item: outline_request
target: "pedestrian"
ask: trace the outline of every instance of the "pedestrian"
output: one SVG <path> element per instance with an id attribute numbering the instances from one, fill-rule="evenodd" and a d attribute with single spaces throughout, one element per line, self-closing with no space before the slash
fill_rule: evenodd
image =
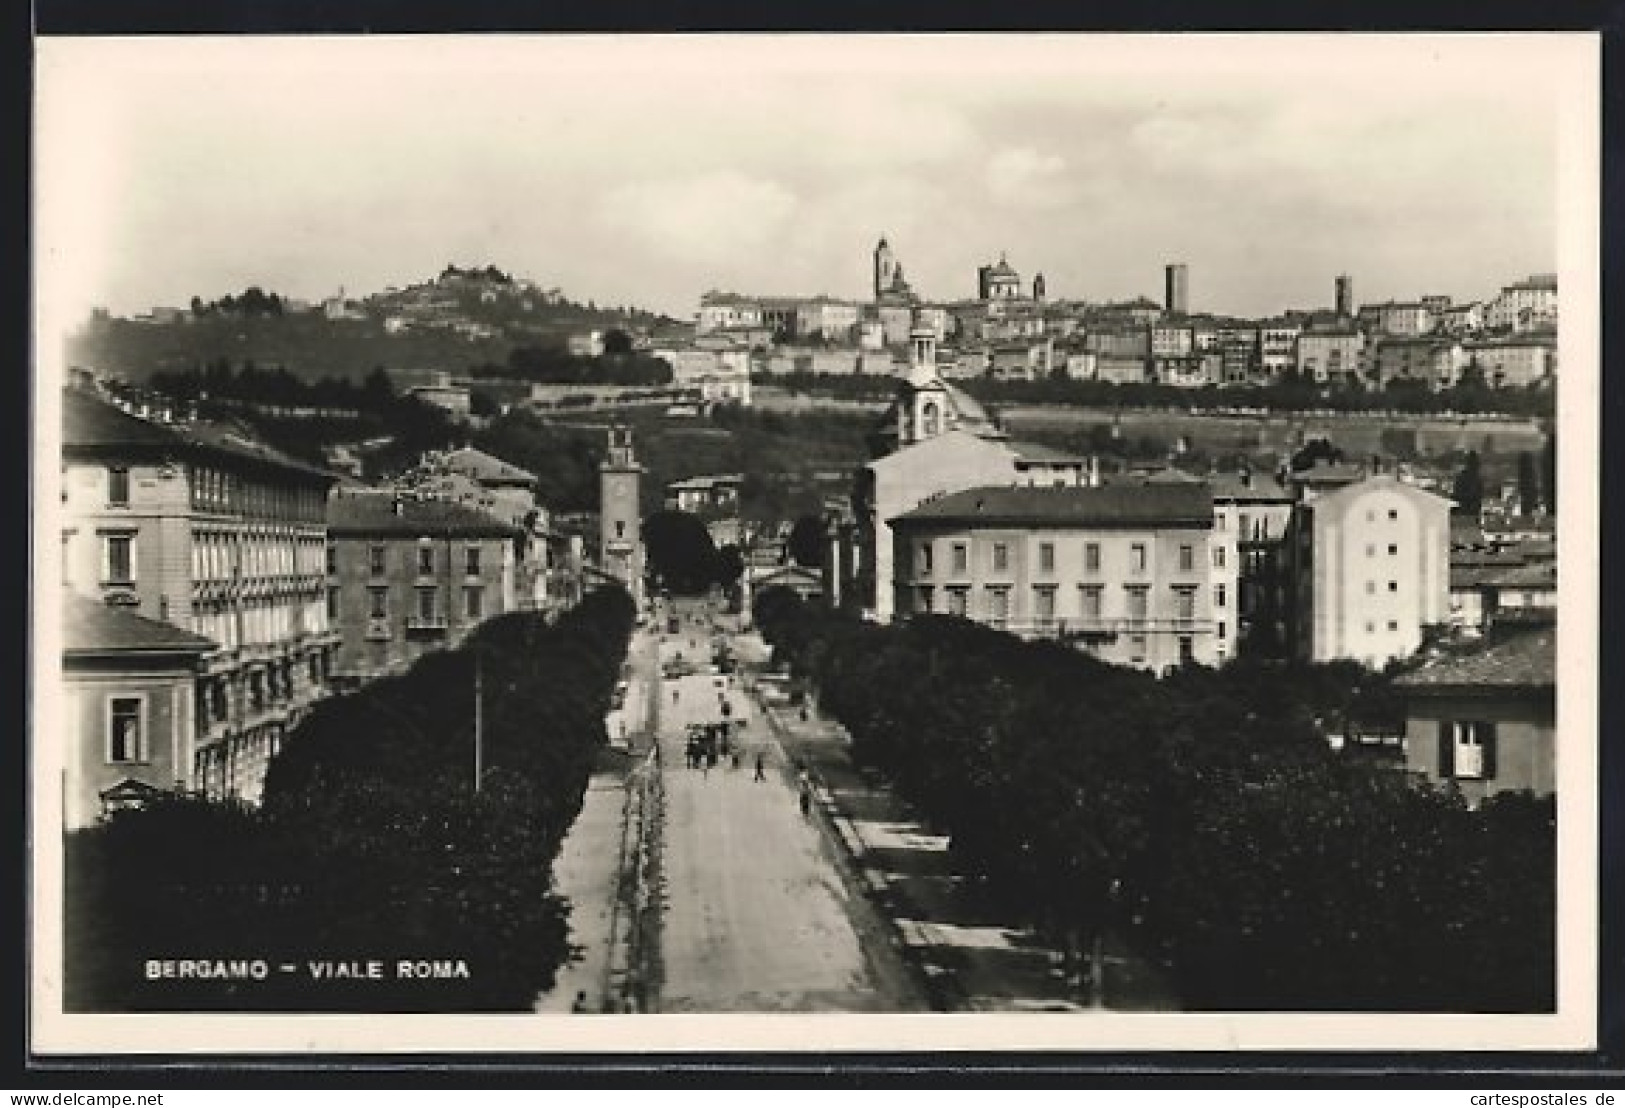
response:
<path id="1" fill-rule="evenodd" d="M 810 787 L 804 783 L 803 784 L 800 791 L 799 800 L 801 812 L 804 817 L 810 817 L 812 799 Z"/>
<path id="2" fill-rule="evenodd" d="M 585 1013 L 589 1011 L 586 991 L 582 990 L 577 992 L 571 1008 L 572 1013 Z"/>
<path id="3" fill-rule="evenodd" d="M 758 782 L 766 780 L 764 769 L 764 755 L 761 751 L 757 751 L 755 758 L 755 767 L 754 780 Z"/>

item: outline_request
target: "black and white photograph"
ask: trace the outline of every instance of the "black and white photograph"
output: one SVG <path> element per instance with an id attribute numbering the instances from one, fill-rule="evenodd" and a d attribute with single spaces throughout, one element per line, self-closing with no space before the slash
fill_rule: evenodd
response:
<path id="1" fill-rule="evenodd" d="M 851 1050 L 1575 1050 L 1596 1048 L 1600 38 L 1593 34 L 736 34 L 42 37 L 35 42 L 34 395 L 31 1049 L 44 1054 Z"/>

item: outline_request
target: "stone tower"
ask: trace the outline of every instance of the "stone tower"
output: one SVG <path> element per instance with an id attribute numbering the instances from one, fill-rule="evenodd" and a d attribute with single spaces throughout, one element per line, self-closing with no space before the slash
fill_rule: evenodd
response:
<path id="1" fill-rule="evenodd" d="M 893 289 L 898 273 L 898 265 L 895 254 L 886 239 L 882 237 L 874 250 L 873 257 L 874 296 L 877 300 Z"/>
<path id="2" fill-rule="evenodd" d="M 640 481 L 642 469 L 634 454 L 631 428 L 615 425 L 608 427 L 608 452 L 600 467 L 600 567 L 606 573 L 624 582 L 635 601 L 641 606 L 643 601 L 644 553 L 641 537 Z"/>
<path id="3" fill-rule="evenodd" d="M 1046 283 L 1043 274 L 1039 273 L 1035 277 L 1033 281 L 1032 294 L 1032 299 L 1037 302 L 1043 302 L 1046 298 Z"/>

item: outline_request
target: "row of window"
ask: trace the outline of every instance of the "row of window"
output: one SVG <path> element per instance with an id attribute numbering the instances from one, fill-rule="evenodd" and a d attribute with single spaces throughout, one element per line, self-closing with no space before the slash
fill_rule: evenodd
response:
<path id="1" fill-rule="evenodd" d="M 413 588 L 415 618 L 425 621 L 434 621 L 443 617 L 439 586 L 417 586 Z M 391 586 L 383 585 L 367 586 L 368 606 L 368 618 L 376 620 L 389 619 Z M 484 586 L 470 585 L 462 587 L 462 611 L 465 619 L 475 621 L 484 618 Z M 329 620 L 338 621 L 342 594 L 341 588 L 336 586 L 328 588 L 327 607 Z"/>
<path id="2" fill-rule="evenodd" d="M 989 570 L 995 573 L 1008 572 L 1010 567 L 1010 543 L 994 542 L 989 545 Z M 955 542 L 950 545 L 950 573 L 964 574 L 969 572 L 969 543 Z M 1056 569 L 1056 544 L 1045 540 L 1037 544 L 1038 573 L 1054 573 Z M 1129 573 L 1145 573 L 1148 565 L 1148 545 L 1141 541 L 1129 545 Z M 1085 573 L 1099 573 L 1102 565 L 1102 543 L 1086 542 L 1083 549 Z M 934 549 L 931 543 L 923 543 L 918 547 L 917 576 L 929 576 L 933 573 Z M 1195 568 L 1195 547 L 1191 543 L 1178 546 L 1177 564 L 1179 572 L 1192 572 Z M 1222 567 L 1222 548 L 1216 552 L 1216 564 Z"/>
<path id="3" fill-rule="evenodd" d="M 253 481 L 207 466 L 192 466 L 188 473 L 191 507 L 202 510 L 231 511 L 258 518 L 293 519 L 315 522 L 325 520 L 326 503 L 324 494 L 315 488 L 297 487 Z M 113 474 L 116 470 L 110 470 L 110 494 Z M 125 483 L 127 504 L 127 469 Z M 109 503 L 117 503 L 110 495 Z"/>
<path id="4" fill-rule="evenodd" d="M 194 604 L 190 627 L 192 632 L 210 639 L 227 649 L 234 649 L 242 645 L 267 645 L 286 642 L 297 636 L 324 633 L 328 626 L 320 600 L 298 601 L 247 598 L 233 603 L 217 602 Z"/>
<path id="5" fill-rule="evenodd" d="M 318 574 L 321 570 L 325 541 L 319 537 L 295 537 L 203 531 L 194 534 L 192 549 L 192 571 L 195 580 L 230 580 L 239 575 L 257 577 Z"/>
<path id="6" fill-rule="evenodd" d="M 1124 613 L 1130 620 L 1143 620 L 1149 617 L 1149 586 L 1124 586 Z M 1041 585 L 1032 587 L 1032 611 L 1036 619 L 1045 620 L 1056 618 L 1058 589 L 1054 586 Z M 1099 619 L 1104 615 L 1104 586 L 1086 585 L 1079 587 L 1080 616 L 1085 619 Z M 1010 611 L 1011 587 L 991 586 L 984 589 L 989 617 L 995 621 L 1007 619 Z M 1196 614 L 1196 586 L 1174 586 L 1172 590 L 1174 602 L 1174 619 L 1193 620 Z M 970 590 L 968 586 L 944 587 L 948 614 L 962 616 L 967 614 Z M 916 591 L 916 611 L 934 612 L 935 592 L 932 586 L 919 586 Z M 1215 587 L 1214 598 L 1215 606 L 1224 607 L 1227 598 L 1223 585 Z"/>

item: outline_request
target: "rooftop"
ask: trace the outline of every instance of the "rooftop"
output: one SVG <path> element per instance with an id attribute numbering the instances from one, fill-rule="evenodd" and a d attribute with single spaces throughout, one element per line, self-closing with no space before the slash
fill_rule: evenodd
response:
<path id="1" fill-rule="evenodd" d="M 533 485 L 537 480 L 536 475 L 485 452 L 471 447 L 464 447 L 447 453 L 440 461 L 443 468 L 459 473 L 486 484 L 522 484 Z"/>
<path id="2" fill-rule="evenodd" d="M 1042 444 L 1020 441 L 1010 441 L 1008 444 L 1015 453 L 1018 466 L 1030 464 L 1082 464 L 1085 459 L 1079 455 Z"/>
<path id="3" fill-rule="evenodd" d="M 1396 685 L 1418 691 L 1476 689 L 1493 690 L 1529 689 L 1551 689 L 1555 687 L 1556 626 L 1547 626 L 1485 645 L 1466 653 L 1445 655 L 1426 664 L 1421 668 L 1396 679 Z"/>
<path id="4" fill-rule="evenodd" d="M 1070 525 L 1127 526 L 1175 525 L 1210 527 L 1212 523 L 1211 495 L 1203 483 L 1155 485 L 1126 483 L 1096 487 L 1061 487 L 999 486 L 978 488 L 950 494 L 928 502 L 890 521 L 1066 526 Z"/>
<path id="5" fill-rule="evenodd" d="M 73 593 L 64 595 L 63 616 L 63 633 L 64 653 L 70 656 L 110 653 L 208 653 L 216 648 L 215 642 L 169 624 L 143 617 L 125 609 L 107 605 Z"/>

